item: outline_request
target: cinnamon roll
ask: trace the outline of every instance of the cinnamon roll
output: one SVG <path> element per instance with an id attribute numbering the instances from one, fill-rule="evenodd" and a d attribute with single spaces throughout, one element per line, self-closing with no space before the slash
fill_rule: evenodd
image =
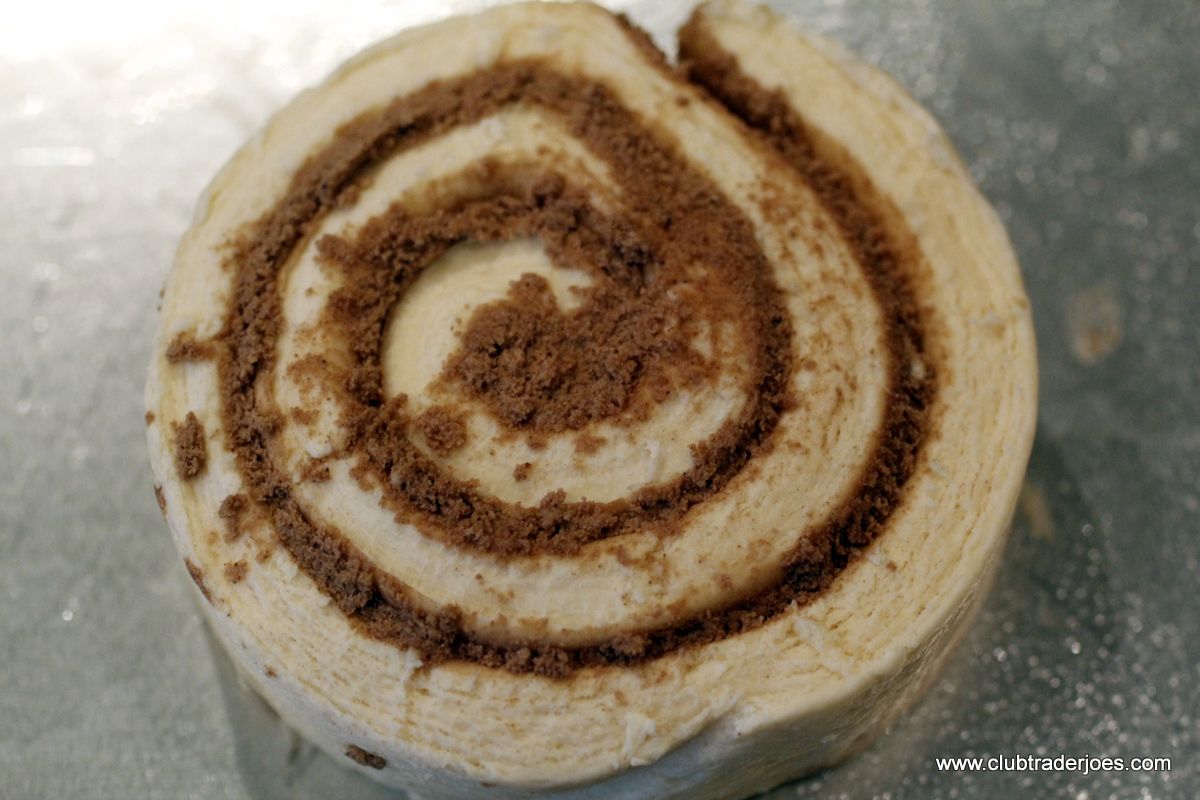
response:
<path id="1" fill-rule="evenodd" d="M 629 22 L 589 4 L 515 4 L 409 31 L 370 48 L 287 106 L 221 171 L 203 197 L 169 275 L 145 397 L 156 493 L 214 632 L 249 680 L 286 721 L 346 764 L 425 797 L 742 797 L 838 761 L 867 745 L 930 681 L 981 600 L 1000 553 L 1032 441 L 1037 375 L 1029 307 L 1005 232 L 933 120 L 891 79 L 766 10 L 723 0 L 701 6 L 682 29 L 674 66 Z"/>

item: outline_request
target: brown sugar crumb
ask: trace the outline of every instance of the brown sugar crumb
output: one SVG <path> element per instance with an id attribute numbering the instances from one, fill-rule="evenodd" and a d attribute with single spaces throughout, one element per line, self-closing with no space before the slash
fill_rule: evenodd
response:
<path id="1" fill-rule="evenodd" d="M 416 426 L 421 432 L 430 448 L 439 455 L 446 455 L 462 447 L 467 441 L 465 417 L 442 406 L 433 406 L 421 414 L 415 421 Z"/>
<path id="2" fill-rule="evenodd" d="M 689 347 L 685 318 L 656 283 L 650 288 L 638 278 L 583 292 L 589 300 L 567 314 L 558 306 L 546 278 L 527 273 L 511 285 L 507 299 L 482 306 L 471 315 L 459 349 L 448 361 L 444 375 L 460 382 L 486 405 L 497 419 L 510 428 L 548 433 L 580 429 L 591 422 L 612 417 L 642 417 L 647 410 L 635 401 L 642 386 L 671 383 L 679 365 L 698 367 L 702 357 Z M 649 269 L 653 257 L 645 252 L 629 253 L 635 269 Z"/>
<path id="3" fill-rule="evenodd" d="M 225 537 L 225 541 L 234 541 L 242 534 L 241 519 L 244 512 L 248 507 L 249 499 L 244 495 L 239 493 L 227 496 L 218 507 L 218 517 L 225 521 L 227 530 Z"/>
<path id="4" fill-rule="evenodd" d="M 516 482 L 521 482 L 527 479 L 531 473 L 534 465 L 530 462 L 524 462 L 515 466 L 513 470 L 513 477 Z"/>
<path id="5" fill-rule="evenodd" d="M 156 417 L 153 411 L 146 411 L 144 417 L 145 422 L 146 426 L 151 425 L 154 421 Z"/>
<path id="6" fill-rule="evenodd" d="M 576 437 L 574 441 L 574 448 L 576 453 L 587 455 L 591 455 L 597 452 L 607 441 L 603 438 L 586 432 Z"/>
<path id="7" fill-rule="evenodd" d="M 164 517 L 166 516 L 167 508 L 167 503 L 161 485 L 155 484 L 153 488 L 155 497 L 159 508 Z"/>
<path id="8" fill-rule="evenodd" d="M 188 412 L 183 425 L 173 424 L 175 443 L 175 463 L 177 471 L 181 478 L 186 480 L 194 478 L 204 471 L 207 459 L 204 428 L 193 412 Z"/>
<path id="9" fill-rule="evenodd" d="M 218 514 L 221 519 L 236 519 L 248 507 L 249 499 L 243 494 L 237 493 L 228 496 L 223 500 L 218 509 Z"/>
<path id="10" fill-rule="evenodd" d="M 166 351 L 166 359 L 171 363 L 209 359 L 214 353 L 213 345 L 209 342 L 202 342 L 195 339 L 194 335 L 188 332 L 181 332 L 174 337 Z"/>
<path id="11" fill-rule="evenodd" d="M 224 573 L 227 580 L 233 584 L 238 584 L 243 580 L 248 570 L 248 564 L 243 560 L 239 560 L 234 562 L 227 562 L 224 566 Z"/>
<path id="12" fill-rule="evenodd" d="M 189 558 L 185 558 L 184 563 L 189 575 L 207 601 L 211 604 L 213 600 L 204 578 L 203 570 L 194 562 Z"/>
<path id="13" fill-rule="evenodd" d="M 291 418 L 303 426 L 311 426 L 318 418 L 318 414 L 313 408 L 293 407 L 290 413 Z"/>
<path id="14" fill-rule="evenodd" d="M 345 753 L 349 758 L 362 765 L 373 769 L 380 770 L 386 767 L 387 763 L 386 759 L 380 756 L 365 750 L 357 745 L 348 745 L 346 749 Z"/>

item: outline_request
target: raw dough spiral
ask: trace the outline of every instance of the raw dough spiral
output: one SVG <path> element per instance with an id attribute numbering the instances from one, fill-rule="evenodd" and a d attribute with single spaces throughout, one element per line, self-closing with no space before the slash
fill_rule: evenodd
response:
<path id="1" fill-rule="evenodd" d="M 982 595 L 1003 542 L 1035 427 L 1036 368 L 1028 306 L 1005 234 L 932 120 L 889 79 L 762 9 L 720 1 L 701 6 L 680 33 L 680 68 L 672 67 L 638 29 L 591 5 L 520 4 L 405 32 L 366 51 L 284 109 L 215 179 L 175 257 L 147 388 L 148 430 L 159 499 L 218 637 L 266 700 L 312 740 L 384 781 L 432 797 L 739 797 L 835 762 L 865 745 L 931 678 Z"/>

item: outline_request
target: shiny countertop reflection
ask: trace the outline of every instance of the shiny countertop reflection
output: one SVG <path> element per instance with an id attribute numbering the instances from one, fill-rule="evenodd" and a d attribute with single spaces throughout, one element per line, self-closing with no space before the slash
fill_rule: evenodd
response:
<path id="1" fill-rule="evenodd" d="M 800 0 L 776 5 L 895 74 L 940 120 L 1010 229 L 1033 304 L 1041 364 L 1039 435 L 997 588 L 944 674 L 921 703 L 869 751 L 843 767 L 776 791 L 770 798 L 1188 798 L 1200 796 L 1200 210 L 1200 7 L 1194 2 L 993 2 L 989 0 Z M 0 643 L 0 796 L 7 798 L 378 798 L 398 796 L 350 774 L 286 730 L 238 681 L 207 635 L 153 498 L 144 440 L 142 389 L 160 287 L 200 190 L 232 152 L 284 102 L 361 47 L 395 30 L 487 3 L 251 2 L 160 3 L 115 0 L 99 4 L 48 2 L 15 5 L 0 28 Z M 1170 756 L 1170 773 L 1118 772 L 939 773 L 935 756 Z M 618 4 L 667 46 L 690 4 L 637 0 Z"/>

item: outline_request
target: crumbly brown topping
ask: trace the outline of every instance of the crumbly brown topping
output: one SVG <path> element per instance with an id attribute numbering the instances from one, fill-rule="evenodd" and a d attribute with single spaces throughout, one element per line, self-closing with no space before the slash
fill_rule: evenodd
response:
<path id="1" fill-rule="evenodd" d="M 224 498 L 218 508 L 218 517 L 224 522 L 225 532 L 223 536 L 224 541 L 233 542 L 240 538 L 247 529 L 247 519 L 254 511 L 254 506 L 249 497 L 241 493 L 235 493 Z"/>
<path id="2" fill-rule="evenodd" d="M 202 424 L 193 412 L 188 412 L 182 424 L 173 423 L 175 446 L 174 458 L 177 472 L 182 479 L 187 480 L 194 478 L 204 471 L 207 459 L 205 432 Z"/>
<path id="3" fill-rule="evenodd" d="M 598 452 L 606 443 L 605 439 L 588 432 L 584 432 L 577 436 L 574 441 L 574 448 L 577 453 L 584 455 L 590 455 Z"/>
<path id="4" fill-rule="evenodd" d="M 168 346 L 165 354 L 169 363 L 176 363 L 187 361 L 203 360 L 214 356 L 214 345 L 210 342 L 203 342 L 196 339 L 192 333 L 186 331 L 178 333 Z"/>
<path id="5" fill-rule="evenodd" d="M 706 362 L 688 343 L 685 308 L 656 295 L 665 293 L 660 284 L 649 290 L 640 281 L 631 286 L 615 282 L 606 291 L 591 293 L 587 302 L 571 313 L 561 311 L 545 278 L 528 273 L 513 284 L 506 299 L 475 310 L 460 340 L 460 348 L 446 364 L 445 374 L 462 383 L 472 395 L 484 401 L 499 420 L 509 427 L 550 433 L 581 429 L 593 422 L 614 417 L 629 409 L 638 390 L 648 384 L 661 386 L 664 394 L 675 376 L 690 367 L 694 378 L 704 373 Z M 649 395 L 638 410 L 641 418 L 649 412 Z"/>
<path id="6" fill-rule="evenodd" d="M 380 770 L 386 767 L 387 763 L 386 759 L 380 756 L 365 750 L 357 745 L 348 745 L 346 749 L 345 753 L 349 758 L 362 765 L 373 769 Z"/>
<path id="7" fill-rule="evenodd" d="M 236 493 L 227 496 L 221 503 L 218 509 L 218 516 L 222 519 L 227 521 L 236 520 L 240 517 L 242 513 L 249 505 L 249 500 L 244 494 Z"/>
<path id="8" fill-rule="evenodd" d="M 430 448 L 436 454 L 445 456 L 464 446 L 467 441 L 467 428 L 464 414 L 442 406 L 432 406 L 416 418 L 415 424 Z"/>

